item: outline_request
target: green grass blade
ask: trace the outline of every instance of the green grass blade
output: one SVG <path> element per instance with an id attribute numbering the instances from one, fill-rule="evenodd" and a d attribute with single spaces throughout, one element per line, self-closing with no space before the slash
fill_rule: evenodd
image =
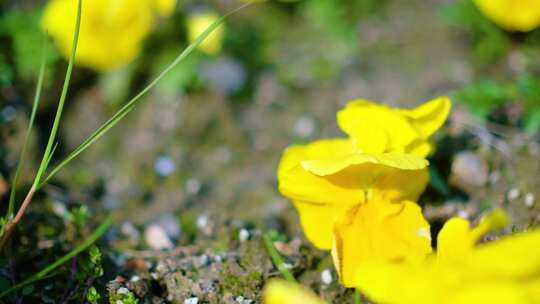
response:
<path id="1" fill-rule="evenodd" d="M 280 272 L 286 281 L 293 283 L 298 283 L 294 277 L 287 267 L 287 266 L 283 258 L 279 253 L 275 247 L 274 248 L 273 242 L 269 233 L 265 233 L 263 236 L 263 240 L 268 253 L 272 261 L 275 266 Z"/>
<path id="2" fill-rule="evenodd" d="M 142 97 L 150 90 L 164 77 L 173 69 L 195 50 L 196 47 L 200 44 L 219 26 L 220 26 L 227 17 L 245 6 L 245 5 L 219 18 L 212 24 L 200 35 L 183 51 L 177 56 L 175 60 L 171 63 L 153 80 L 140 92 L 130 100 L 108 120 L 99 128 L 87 138 L 72 152 L 53 169 L 49 174 L 37 187 L 40 188 L 54 176 L 64 167 L 77 157 L 95 142 L 98 140 L 127 115 L 143 100 Z"/>
<path id="3" fill-rule="evenodd" d="M 34 186 L 37 187 L 41 183 L 44 173 L 47 169 L 51 153 L 58 131 L 59 126 L 61 119 L 64 106 L 70 81 L 74 64 L 78 41 L 81 18 L 81 12 L 82 0 L 78 0 L 76 21 L 75 25 L 75 29 L 73 34 L 72 45 L 68 66 L 58 106 L 53 125 L 51 130 L 46 148 L 39 168 L 34 181 Z"/>
<path id="4" fill-rule="evenodd" d="M 33 283 L 40 280 L 47 278 L 50 272 L 51 272 L 85 250 L 91 245 L 97 241 L 107 230 L 111 226 L 112 222 L 112 215 L 109 215 L 101 225 L 83 242 L 71 251 L 37 273 L 22 282 L 17 284 L 6 290 L 0 293 L 0 299 L 7 295 L 23 287 Z"/>
<path id="5" fill-rule="evenodd" d="M 19 159 L 11 185 L 11 189 L 10 193 L 7 217 L 8 219 L 13 216 L 15 200 L 16 200 L 16 190 L 18 183 L 19 176 L 24 167 L 24 163 L 26 156 L 27 148 L 31 132 L 33 128 L 34 123 L 41 96 L 43 81 L 45 72 L 47 49 L 47 36 L 43 35 L 43 41 L 42 52 L 38 80 L 35 92 L 32 108 L 27 131 L 25 135 L 24 142 L 20 155 Z"/>

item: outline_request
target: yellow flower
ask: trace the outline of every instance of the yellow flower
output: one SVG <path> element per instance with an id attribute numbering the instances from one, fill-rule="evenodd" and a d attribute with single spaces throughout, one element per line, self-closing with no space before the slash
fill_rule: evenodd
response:
<path id="1" fill-rule="evenodd" d="M 510 31 L 518 31 L 525 32 L 530 31 L 536 28 L 540 25 L 540 1 L 534 0 L 474 0 L 474 2 L 481 12 L 498 25 Z"/>
<path id="2" fill-rule="evenodd" d="M 393 109 L 367 101 L 355 101 L 338 113 L 339 126 L 350 136 L 349 138 L 320 140 L 307 145 L 292 146 L 285 150 L 278 169 L 279 192 L 291 199 L 298 211 L 303 229 L 308 239 L 317 247 L 323 249 L 331 249 L 332 245 L 334 223 L 353 207 L 369 201 L 400 202 L 404 200 L 415 201 L 423 191 L 428 181 L 427 162 L 424 157 L 431 149 L 428 139 L 431 134 L 444 123 L 451 105 L 447 97 L 441 97 L 412 110 Z"/>
<path id="3" fill-rule="evenodd" d="M 332 245 L 334 223 L 350 209 L 359 204 L 378 199 L 388 201 L 416 200 L 424 189 L 428 180 L 427 163 L 423 158 L 410 155 L 391 156 L 385 155 L 376 156 L 354 153 L 352 141 L 344 139 L 335 139 L 331 140 L 321 140 L 305 146 L 294 146 L 287 149 L 284 154 L 278 169 L 279 191 L 285 196 L 291 199 L 299 214 L 302 227 L 307 238 L 317 247 L 321 249 L 331 249 Z"/>
<path id="4" fill-rule="evenodd" d="M 422 261 L 431 251 L 431 241 L 429 225 L 422 215 L 421 208 L 413 202 L 407 201 L 400 203 L 388 203 L 381 200 L 358 205 L 350 210 L 341 221 L 336 222 L 335 229 L 334 246 L 332 252 L 334 262 L 342 283 L 346 287 L 352 287 L 362 264 L 367 261 Z"/>
<path id="5" fill-rule="evenodd" d="M 424 304 L 433 303 L 451 304 L 462 303 L 540 303 L 540 229 L 504 237 L 498 240 L 474 246 L 476 241 L 489 230 L 499 228 L 507 222 L 506 216 L 499 210 L 485 219 L 478 227 L 470 230 L 468 221 L 460 219 L 452 219 L 446 223 L 438 237 L 439 247 L 437 256 L 431 256 L 423 262 L 390 263 L 372 260 L 364 263 L 357 270 L 354 285 L 374 301 L 391 304 L 410 303 Z"/>
<path id="6" fill-rule="evenodd" d="M 263 293 L 263 303 L 266 304 L 323 304 L 325 303 L 308 289 L 298 284 L 295 284 L 280 280 L 273 280 L 266 284 Z"/>
<path id="7" fill-rule="evenodd" d="M 193 43 L 199 35 L 203 33 L 208 27 L 216 21 L 219 17 L 216 13 L 212 12 L 208 12 L 200 14 L 196 14 L 189 16 L 187 21 L 188 39 L 190 43 Z M 224 36 L 224 31 L 222 25 L 213 31 L 206 39 L 206 40 L 199 44 L 198 49 L 209 55 L 215 55 L 219 53 L 221 49 Z"/>
<path id="8" fill-rule="evenodd" d="M 148 35 L 154 26 L 156 15 L 170 13 L 175 4 L 174 0 L 92 0 L 83 2 L 80 30 L 76 59 L 77 64 L 101 71 L 110 70 L 131 62 L 141 52 L 143 39 Z M 75 21 L 77 0 L 50 0 L 46 5 L 42 19 L 42 26 L 54 39 L 62 54 L 68 59 L 72 45 L 72 39 Z"/>

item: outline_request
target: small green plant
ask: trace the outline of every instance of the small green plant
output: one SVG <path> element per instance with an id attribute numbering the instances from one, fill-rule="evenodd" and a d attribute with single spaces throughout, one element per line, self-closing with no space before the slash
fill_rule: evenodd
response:
<path id="1" fill-rule="evenodd" d="M 488 119 L 491 114 L 497 109 L 517 102 L 523 107 L 520 117 L 516 123 L 524 128 L 527 132 L 536 132 L 540 127 L 540 80 L 536 77 L 530 74 L 525 74 L 518 77 L 513 81 L 506 83 L 499 83 L 494 81 L 486 80 L 471 84 L 461 89 L 454 92 L 455 100 L 463 104 L 476 116 L 481 119 Z"/>

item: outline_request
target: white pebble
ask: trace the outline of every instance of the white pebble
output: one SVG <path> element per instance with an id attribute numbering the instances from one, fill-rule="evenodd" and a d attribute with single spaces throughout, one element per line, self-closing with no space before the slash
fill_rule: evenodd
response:
<path id="1" fill-rule="evenodd" d="M 150 224 L 146 229 L 144 234 L 146 243 L 154 250 L 169 249 L 173 248 L 174 246 L 170 239 L 168 238 L 167 234 L 163 228 L 156 224 Z"/>
<path id="2" fill-rule="evenodd" d="M 196 297 L 190 297 L 192 298 L 188 298 L 184 300 L 184 304 L 198 304 L 199 299 Z"/>
<path id="3" fill-rule="evenodd" d="M 128 294 L 131 292 L 127 289 L 128 288 L 122 287 L 117 290 L 117 294 L 126 295 L 124 294 Z"/>
<path id="4" fill-rule="evenodd" d="M 464 210 L 460 210 L 457 212 L 457 216 L 465 219 L 468 219 L 469 217 L 470 216 L 468 212 Z"/>
<path id="5" fill-rule="evenodd" d="M 196 221 L 196 224 L 197 228 L 202 229 L 203 229 L 207 226 L 208 222 L 208 220 L 207 216 L 203 215 L 200 216 L 199 215 Z"/>
<path id="6" fill-rule="evenodd" d="M 310 117 L 301 117 L 296 121 L 294 129 L 295 129 L 296 134 L 300 136 L 305 138 L 310 136 L 314 133 L 315 129 L 315 124 L 314 120 Z"/>
<path id="7" fill-rule="evenodd" d="M 123 304 L 125 303 L 121 300 L 117 300 L 115 304 Z"/>
<path id="8" fill-rule="evenodd" d="M 512 201 L 513 200 L 517 199 L 519 197 L 520 193 L 519 189 L 515 188 L 514 188 L 510 190 L 507 195 L 508 200 Z"/>
<path id="9" fill-rule="evenodd" d="M 330 269 L 326 269 L 321 272 L 321 280 L 324 284 L 328 285 L 332 283 L 333 279 L 333 277 Z"/>
<path id="10" fill-rule="evenodd" d="M 176 164 L 173 159 L 168 156 L 160 156 L 156 161 L 154 165 L 154 170 L 161 176 L 165 177 L 170 175 L 174 172 L 176 168 Z"/>
<path id="11" fill-rule="evenodd" d="M 132 282 L 138 282 L 140 279 L 140 277 L 136 275 L 135 275 L 129 280 Z"/>
<path id="12" fill-rule="evenodd" d="M 535 200 L 535 198 L 534 194 L 529 192 L 529 193 L 526 194 L 524 201 L 525 205 L 529 208 L 532 208 L 534 204 Z"/>
<path id="13" fill-rule="evenodd" d="M 239 232 L 239 240 L 242 242 L 244 242 L 248 240 L 250 236 L 250 234 L 248 230 L 244 228 L 241 228 Z"/>

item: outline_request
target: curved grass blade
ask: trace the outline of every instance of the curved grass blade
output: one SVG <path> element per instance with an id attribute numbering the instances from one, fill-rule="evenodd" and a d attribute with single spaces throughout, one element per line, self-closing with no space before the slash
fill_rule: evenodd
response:
<path id="1" fill-rule="evenodd" d="M 42 279 L 46 279 L 51 272 L 56 269 L 60 266 L 67 262 L 80 253 L 84 251 L 91 245 L 97 241 L 107 230 L 111 226 L 112 222 L 112 215 L 109 215 L 101 225 L 83 242 L 71 251 L 37 273 L 22 282 L 17 284 L 6 290 L 0 293 L 0 299 L 13 292 L 17 290 Z"/>
<path id="2" fill-rule="evenodd" d="M 33 184 L 33 187 L 39 188 L 38 185 L 40 185 L 44 174 L 47 169 L 51 155 L 61 119 L 64 106 L 71 77 L 73 69 L 75 58 L 78 42 L 81 18 L 82 0 L 78 0 L 76 20 L 74 33 L 73 34 L 72 47 L 69 59 L 68 67 L 66 73 L 62 90 L 53 124 L 45 151 L 40 165 Z"/>
<path id="3" fill-rule="evenodd" d="M 27 131 L 26 132 L 23 145 L 11 185 L 11 189 L 10 193 L 7 217 L 9 219 L 13 216 L 15 199 L 16 199 L 16 190 L 20 173 L 24 167 L 24 163 L 26 156 L 27 148 L 31 132 L 33 128 L 34 123 L 37 110 L 40 101 L 45 70 L 46 63 L 47 47 L 47 37 L 44 33 L 43 37 L 42 52 L 38 80 L 35 92 L 32 108 Z"/>
<path id="4" fill-rule="evenodd" d="M 113 127 L 132 111 L 143 99 L 140 99 L 149 91 L 165 76 L 188 56 L 218 27 L 222 24 L 225 19 L 239 10 L 247 6 L 252 3 L 247 3 L 221 17 L 214 22 L 185 49 L 153 80 L 141 91 L 134 97 L 130 100 L 108 120 L 88 137 L 73 151 L 63 160 L 53 168 L 46 178 L 37 185 L 38 190 L 53 177 L 63 168 L 109 131 Z"/>

